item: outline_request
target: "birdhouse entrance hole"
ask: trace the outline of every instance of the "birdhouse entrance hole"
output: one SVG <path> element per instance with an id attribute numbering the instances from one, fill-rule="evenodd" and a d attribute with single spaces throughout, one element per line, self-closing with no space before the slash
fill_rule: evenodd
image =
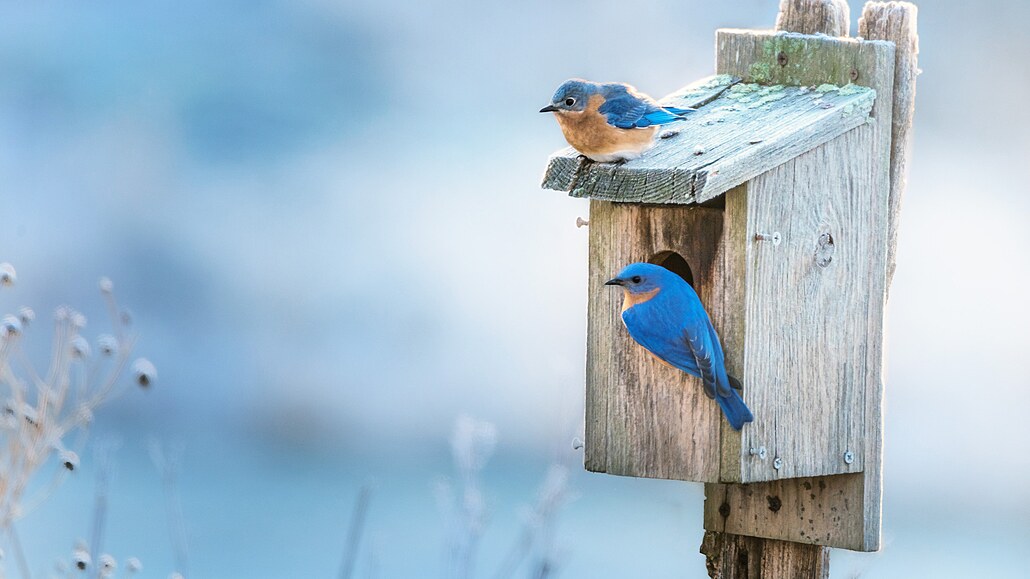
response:
<path id="1" fill-rule="evenodd" d="M 670 250 L 659 252 L 650 258 L 647 262 L 661 266 L 675 273 L 685 280 L 690 285 L 694 288 L 694 280 L 691 268 L 686 260 L 679 254 Z"/>

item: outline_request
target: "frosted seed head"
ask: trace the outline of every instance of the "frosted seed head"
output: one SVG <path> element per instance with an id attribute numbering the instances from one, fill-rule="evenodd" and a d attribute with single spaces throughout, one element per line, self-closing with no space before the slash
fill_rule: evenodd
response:
<path id="1" fill-rule="evenodd" d="M 35 318 L 35 311 L 26 306 L 18 309 L 18 317 L 21 322 L 23 326 L 28 326 Z"/>
<path id="2" fill-rule="evenodd" d="M 73 562 L 76 568 L 80 570 L 85 570 L 91 565 L 91 559 L 90 555 L 86 549 L 75 548 L 72 558 Z"/>
<path id="3" fill-rule="evenodd" d="M 20 334 L 22 330 L 22 323 L 18 318 L 12 315 L 6 315 L 0 321 L 0 335 L 5 336 L 16 336 Z"/>
<path id="4" fill-rule="evenodd" d="M 140 572 L 143 567 L 139 559 L 135 557 L 129 557 L 125 562 L 125 567 L 128 573 L 133 573 Z"/>
<path id="5" fill-rule="evenodd" d="M 98 337 L 98 346 L 102 355 L 107 356 L 113 355 L 118 349 L 118 342 L 115 337 L 107 334 L 105 334 Z"/>
<path id="6" fill-rule="evenodd" d="M 59 459 L 66 470 L 73 471 L 79 467 L 79 457 L 75 452 L 67 450 L 62 450 L 59 454 Z"/>
<path id="7" fill-rule="evenodd" d="M 84 405 L 80 406 L 76 413 L 77 419 L 84 424 L 87 425 L 92 424 L 94 417 L 92 410 L 88 406 Z"/>
<path id="8" fill-rule="evenodd" d="M 183 575 L 177 572 L 172 572 L 168 577 L 168 579 L 184 579 Z"/>
<path id="9" fill-rule="evenodd" d="M 71 316 L 71 310 L 66 306 L 60 306 L 55 309 L 54 313 L 54 317 L 55 321 L 60 322 L 66 321 Z"/>
<path id="10" fill-rule="evenodd" d="M 490 457 L 496 445 L 497 437 L 496 427 L 491 423 L 474 419 L 467 416 L 462 416 L 457 420 L 451 439 L 451 451 L 462 472 L 474 472 L 482 469 Z"/>
<path id="11" fill-rule="evenodd" d="M 76 311 L 72 311 L 69 318 L 72 325 L 76 328 L 81 330 L 86 326 L 87 320 L 85 316 L 81 313 Z"/>
<path id="12" fill-rule="evenodd" d="M 0 420 L 0 425 L 5 429 L 15 429 L 18 425 L 18 413 L 16 409 L 16 406 L 13 400 L 9 400 L 3 403 L 2 420 Z"/>
<path id="13" fill-rule="evenodd" d="M 107 277 L 105 276 L 100 278 L 99 283 L 99 287 L 102 293 L 109 294 L 113 292 L 113 282 Z"/>
<path id="14" fill-rule="evenodd" d="M 104 553 L 99 556 L 98 561 L 99 568 L 102 576 L 110 576 L 117 568 L 117 562 L 112 555 Z"/>
<path id="15" fill-rule="evenodd" d="M 133 369 L 137 383 L 144 388 L 149 387 L 157 378 L 157 374 L 155 366 L 145 358 L 138 358 L 133 365 Z"/>
<path id="16" fill-rule="evenodd" d="M 21 410 L 21 415 L 25 420 L 28 423 L 33 426 L 38 426 L 38 417 L 36 409 L 28 403 L 23 403 Z"/>
<path id="17" fill-rule="evenodd" d="M 5 286 L 12 286 L 16 282 L 17 276 L 15 269 L 9 262 L 0 263 L 0 285 Z"/>
<path id="18" fill-rule="evenodd" d="M 81 336 L 76 336 L 71 340 L 70 347 L 72 356 L 81 359 L 85 359 L 89 357 L 91 353 L 91 349 L 87 340 Z"/>

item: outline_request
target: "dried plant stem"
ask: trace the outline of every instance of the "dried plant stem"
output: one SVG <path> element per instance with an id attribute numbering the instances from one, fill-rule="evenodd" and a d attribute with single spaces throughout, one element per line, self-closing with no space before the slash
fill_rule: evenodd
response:
<path id="1" fill-rule="evenodd" d="M 353 575 L 366 516 L 371 494 L 371 486 L 367 484 L 360 489 L 352 515 L 344 556 L 339 575 L 340 579 L 351 579 Z"/>
<path id="2" fill-rule="evenodd" d="M 10 539 L 10 543 L 13 551 L 21 574 L 24 579 L 31 579 L 31 572 L 21 544 L 20 540 L 13 524 L 10 524 L 7 528 L 7 532 Z"/>
<path id="3" fill-rule="evenodd" d="M 164 492 L 170 539 L 178 572 L 184 576 L 189 577 L 189 553 L 183 511 L 177 488 L 177 480 L 179 465 L 181 458 L 181 448 L 167 454 L 158 443 L 153 443 L 150 448 L 151 456 L 161 475 Z"/>

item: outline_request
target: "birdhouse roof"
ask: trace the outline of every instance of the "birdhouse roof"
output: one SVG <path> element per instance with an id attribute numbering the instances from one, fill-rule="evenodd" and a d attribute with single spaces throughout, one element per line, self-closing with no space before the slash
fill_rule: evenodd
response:
<path id="1" fill-rule="evenodd" d="M 874 89 L 855 85 L 825 85 L 808 87 L 750 84 L 728 75 L 718 75 L 698 81 L 662 99 L 661 103 L 668 106 L 697 108 L 684 120 L 663 126 L 655 146 L 638 158 L 621 164 L 591 162 L 570 147 L 551 155 L 542 184 L 544 188 L 570 192 L 570 196 L 612 201 L 672 204 L 690 204 L 708 201 L 743 183 L 868 121 L 875 98 Z"/>

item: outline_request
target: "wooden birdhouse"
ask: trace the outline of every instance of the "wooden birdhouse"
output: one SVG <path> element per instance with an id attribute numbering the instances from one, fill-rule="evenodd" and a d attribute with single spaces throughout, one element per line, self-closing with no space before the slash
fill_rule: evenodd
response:
<path id="1" fill-rule="evenodd" d="M 621 164 L 592 162 L 569 148 L 550 158 L 542 186 L 590 200 L 585 463 L 588 470 L 619 475 L 707 482 L 706 529 L 874 551 L 879 545 L 883 323 L 888 275 L 893 90 L 895 82 L 895 45 L 891 42 L 778 31 L 720 30 L 717 34 L 716 75 L 696 82 L 660 100 L 665 105 L 698 109 L 684 121 L 668 125 L 654 147 L 637 159 Z M 603 284 L 630 262 L 655 262 L 676 272 L 694 286 L 722 340 L 729 374 L 743 381 L 743 397 L 756 419 L 738 432 L 732 429 L 693 377 L 660 362 L 631 340 L 620 318 L 622 293 Z M 802 522 L 779 525 L 780 512 Z"/>

